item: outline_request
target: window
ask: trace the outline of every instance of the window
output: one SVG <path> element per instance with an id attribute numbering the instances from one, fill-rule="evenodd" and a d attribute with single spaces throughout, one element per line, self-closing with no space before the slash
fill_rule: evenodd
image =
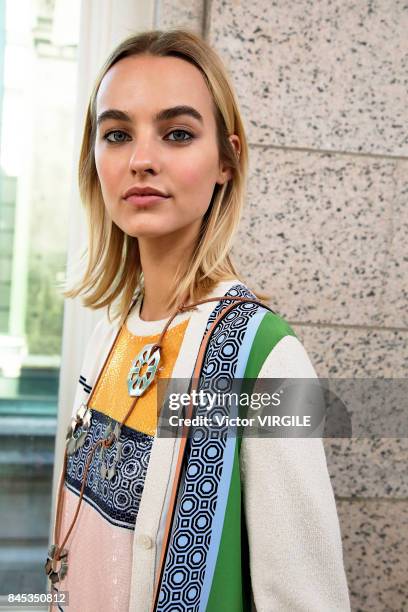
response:
<path id="1" fill-rule="evenodd" d="M 77 94 L 77 60 L 80 0 L 2 0 L 0 4 L 0 259 L 0 487 L 0 594 L 26 592 L 44 592 L 46 582 L 44 568 L 48 545 L 57 409 L 57 399 L 61 349 L 63 302 L 59 287 L 64 277 L 68 237 L 69 205 L 73 173 L 74 119 Z"/>

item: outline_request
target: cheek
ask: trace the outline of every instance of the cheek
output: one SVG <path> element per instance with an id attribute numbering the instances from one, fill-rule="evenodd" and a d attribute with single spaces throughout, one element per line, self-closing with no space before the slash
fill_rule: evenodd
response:
<path id="1" fill-rule="evenodd" d="M 108 192 L 113 189 L 116 181 L 119 168 L 117 163 L 112 163 L 109 159 L 109 155 L 105 154 L 101 151 L 95 148 L 95 164 L 101 186 L 104 192 Z"/>
<path id="2" fill-rule="evenodd" d="M 206 154 L 201 153 L 196 155 L 187 155 L 183 164 L 178 164 L 174 165 L 174 172 L 177 177 L 178 184 L 183 187 L 183 190 L 194 191 L 196 194 L 198 190 L 205 193 L 212 192 L 216 178 L 218 168 L 217 165 L 217 159 L 210 150 Z"/>

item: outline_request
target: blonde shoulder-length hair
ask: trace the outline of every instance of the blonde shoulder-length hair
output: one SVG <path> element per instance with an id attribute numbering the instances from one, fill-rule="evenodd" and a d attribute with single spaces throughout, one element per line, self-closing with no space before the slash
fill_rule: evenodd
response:
<path id="1" fill-rule="evenodd" d="M 248 147 L 243 124 L 231 81 L 219 56 L 201 37 L 186 29 L 172 29 L 167 31 L 152 30 L 133 35 L 122 41 L 111 53 L 102 67 L 94 85 L 87 109 L 78 169 L 79 192 L 87 214 L 89 241 L 87 251 L 87 267 L 81 279 L 71 288 L 63 292 L 64 297 L 83 295 L 83 305 L 95 309 L 108 306 L 108 316 L 110 320 L 110 309 L 117 301 L 117 309 L 114 314 L 123 323 L 136 292 L 143 291 L 143 276 L 137 238 L 125 234 L 108 216 L 102 194 L 95 164 L 94 151 L 96 132 L 96 98 L 101 81 L 109 69 L 124 57 L 146 54 L 160 57 L 175 56 L 191 63 L 201 71 L 213 99 L 216 124 L 219 158 L 231 168 L 232 178 L 222 185 L 216 184 L 209 207 L 204 216 L 193 254 L 187 268 L 178 268 L 174 280 L 174 289 L 168 305 L 169 310 L 175 309 L 187 295 L 187 303 L 204 299 L 207 293 L 220 281 L 240 277 L 229 255 L 233 238 L 239 223 L 244 202 L 248 164 Z M 232 134 L 238 135 L 241 146 L 239 158 L 228 138 Z M 253 291 L 259 300 L 270 300 L 268 295 Z"/>

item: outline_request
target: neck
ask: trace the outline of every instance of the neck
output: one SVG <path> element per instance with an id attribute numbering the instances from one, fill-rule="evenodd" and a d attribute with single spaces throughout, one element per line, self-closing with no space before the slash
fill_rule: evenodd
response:
<path id="1" fill-rule="evenodd" d="M 168 304 L 173 295 L 175 275 L 179 266 L 183 269 L 186 262 L 190 262 L 193 251 L 193 246 L 186 244 L 187 240 L 168 240 L 164 236 L 162 239 L 153 241 L 139 239 L 140 260 L 144 278 L 144 292 L 143 303 L 140 309 L 140 318 L 146 321 L 153 321 L 163 319 L 171 316 L 175 310 L 169 310 Z"/>

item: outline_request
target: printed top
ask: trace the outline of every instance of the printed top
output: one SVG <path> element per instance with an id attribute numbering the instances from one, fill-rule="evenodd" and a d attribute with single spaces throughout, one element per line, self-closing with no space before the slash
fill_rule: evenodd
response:
<path id="1" fill-rule="evenodd" d="M 116 473 L 110 480 L 102 478 L 100 470 L 103 461 L 109 469 L 114 463 L 117 451 L 115 444 L 101 453 L 98 447 L 91 461 L 79 514 L 66 546 L 69 551 L 67 576 L 57 585 L 58 591 L 69 591 L 69 609 L 92 611 L 108 610 L 122 612 L 128 609 L 131 578 L 133 537 L 153 440 L 156 433 L 157 423 L 157 384 L 153 383 L 138 399 L 120 434 L 119 441 L 122 445 L 119 459 L 116 463 Z M 60 543 L 68 530 L 76 510 L 88 454 L 95 442 L 104 436 L 110 421 L 121 422 L 134 400 L 129 394 L 127 379 L 132 362 L 146 344 L 157 342 L 168 318 L 160 321 L 145 321 L 139 318 L 140 301 L 119 334 L 112 352 L 103 370 L 89 406 L 92 410 L 91 424 L 82 447 L 77 449 L 68 459 L 63 494 L 63 515 L 59 537 Z M 184 313 L 175 318 L 164 336 L 157 378 L 170 378 L 188 323 L 188 313 Z M 82 385 L 87 383 L 81 374 Z"/>

